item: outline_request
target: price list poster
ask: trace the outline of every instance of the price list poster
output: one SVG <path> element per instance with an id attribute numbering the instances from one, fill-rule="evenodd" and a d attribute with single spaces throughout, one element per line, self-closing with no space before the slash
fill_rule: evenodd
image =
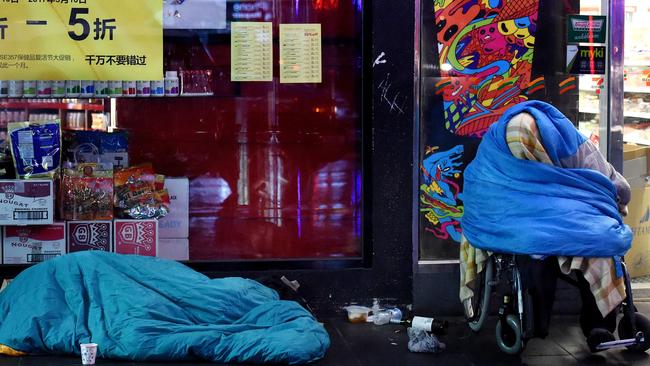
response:
<path id="1" fill-rule="evenodd" d="M 321 24 L 280 24 L 280 83 L 322 83 L 322 47 Z"/>
<path id="2" fill-rule="evenodd" d="M 233 22 L 231 25 L 231 81 L 238 82 L 273 81 L 273 51 L 272 22 Z"/>

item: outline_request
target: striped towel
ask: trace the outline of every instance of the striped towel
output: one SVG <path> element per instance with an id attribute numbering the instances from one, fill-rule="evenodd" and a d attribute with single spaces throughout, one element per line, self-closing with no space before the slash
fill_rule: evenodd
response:
<path id="1" fill-rule="evenodd" d="M 604 258 L 558 257 L 558 261 L 561 271 L 565 274 L 569 274 L 574 270 L 581 271 L 589 284 L 601 314 L 605 316 L 617 307 L 625 298 L 625 287 L 623 278 L 617 278 L 613 258 Z M 507 133 L 507 142 L 512 155 L 520 159 L 535 161 L 547 164 L 553 164 L 545 150 L 535 121 L 532 116 L 526 113 L 521 113 L 513 118 L 508 124 Z M 484 251 L 473 247 L 464 237 L 461 241 L 460 254 L 461 280 L 460 299 L 469 317 L 473 316 L 473 297 L 478 275 L 483 269 L 490 254 Z M 608 176 L 613 176 L 611 165 L 601 161 L 597 164 L 583 162 L 582 167 L 595 169 L 599 170 Z M 590 159 L 594 160 L 594 154 L 589 154 Z M 585 147 L 593 149 L 593 145 Z M 582 152 L 579 156 L 586 155 Z"/>

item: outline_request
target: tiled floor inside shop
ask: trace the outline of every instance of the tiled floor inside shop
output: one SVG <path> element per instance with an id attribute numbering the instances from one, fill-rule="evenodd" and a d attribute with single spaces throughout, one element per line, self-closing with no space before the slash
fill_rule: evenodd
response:
<path id="1" fill-rule="evenodd" d="M 347 366 L 370 365 L 376 366 L 389 365 L 454 365 L 628 365 L 650 365 L 650 354 L 637 354 L 622 350 L 612 350 L 592 355 L 588 350 L 574 316 L 562 316 L 554 318 L 550 335 L 546 340 L 536 339 L 530 341 L 522 356 L 514 357 L 502 354 L 497 348 L 494 337 L 494 319 L 488 323 L 491 325 L 479 334 L 473 334 L 458 318 L 451 321 L 450 334 L 443 339 L 447 346 L 447 351 L 437 355 L 408 353 L 407 348 L 407 336 L 400 326 L 375 326 L 371 324 L 350 324 L 342 318 L 329 319 L 326 323 L 331 339 L 332 345 L 325 358 L 315 365 Z M 74 358 L 44 357 L 26 357 L 24 358 L 0 358 L 0 365 L 46 366 L 55 365 L 81 365 L 80 359 Z M 650 317 L 650 302 L 638 302 L 638 309 Z M 97 365 L 136 365 L 133 363 L 98 360 Z M 184 365 L 214 365 L 214 364 L 191 362 Z M 149 363 L 143 365 L 174 365 L 170 363 Z"/>

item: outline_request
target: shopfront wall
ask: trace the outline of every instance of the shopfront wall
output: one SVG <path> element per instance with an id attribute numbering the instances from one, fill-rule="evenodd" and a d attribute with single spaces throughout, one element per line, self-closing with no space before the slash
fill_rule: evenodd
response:
<path id="1" fill-rule="evenodd" d="M 463 199 L 463 173 L 475 155 L 482 137 L 509 107 L 528 100 L 542 100 L 554 105 L 573 122 L 579 130 L 601 147 L 601 151 L 621 171 L 622 139 L 616 126 L 622 124 L 622 95 L 617 91 L 624 81 L 621 71 L 623 49 L 622 28 L 622 5 L 616 1 L 553 1 L 537 0 L 515 1 L 456 1 L 424 1 L 417 3 L 416 30 L 417 98 L 414 164 L 416 168 L 413 189 L 418 201 L 414 208 L 414 250 L 417 260 L 415 267 L 414 298 L 416 309 L 422 312 L 440 311 L 447 313 L 458 313 L 459 249 L 462 233 Z M 568 27 L 571 16 L 580 15 L 605 15 L 605 24 L 617 34 L 589 43 L 579 43 L 570 40 Z M 591 69 L 578 72 L 567 68 L 567 55 L 571 47 L 604 47 L 604 57 L 592 64 L 602 63 L 602 70 Z M 558 299 L 575 299 L 575 294 L 562 288 Z M 566 310 L 569 301 L 561 301 L 560 307 Z M 454 284 L 446 286 L 431 286 L 440 282 Z"/>
<path id="2" fill-rule="evenodd" d="M 213 277 L 239 275 L 255 278 L 284 275 L 301 283 L 303 295 L 319 312 L 333 312 L 351 301 L 365 302 L 377 296 L 401 305 L 411 303 L 412 250 L 411 245 L 411 192 L 405 188 L 411 183 L 413 92 L 413 4 L 373 3 L 351 0 L 281 0 L 209 2 L 222 5 L 210 9 L 224 21 L 208 27 L 203 22 L 214 22 L 214 15 L 202 14 L 182 4 L 166 5 L 164 17 L 169 15 L 163 34 L 163 69 L 171 85 L 178 74 L 179 94 L 165 97 L 113 95 L 89 98 L 61 98 L 50 95 L 43 99 L 14 97 L 1 100 L 2 124 L 39 118 L 59 118 L 64 131 L 99 129 L 128 134 L 128 165 L 150 163 L 157 174 L 187 180 L 189 203 L 187 236 L 169 239 L 185 247 L 184 263 Z M 242 49 L 232 49 L 233 23 L 268 23 L 260 28 L 270 32 L 271 79 L 242 82 L 234 64 Z M 280 60 L 284 39 L 280 35 L 285 24 L 307 24 L 304 33 L 318 44 L 300 45 L 299 52 L 319 51 L 309 60 L 320 65 L 319 73 L 307 75 L 308 80 L 281 81 L 283 64 Z M 11 277 L 32 264 L 4 265 L 0 267 L 4 277 Z M 93 123 L 92 114 L 111 116 Z"/>

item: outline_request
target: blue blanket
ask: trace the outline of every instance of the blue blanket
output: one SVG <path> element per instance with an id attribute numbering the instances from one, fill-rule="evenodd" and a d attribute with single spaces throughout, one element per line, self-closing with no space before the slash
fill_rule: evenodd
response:
<path id="1" fill-rule="evenodd" d="M 461 222 L 464 235 L 473 246 L 490 251 L 530 255 L 547 255 L 593 257 L 620 257 L 631 247 L 632 231 L 624 224 L 617 207 L 615 187 L 607 177 L 595 170 L 583 169 L 568 169 L 538 162 L 519 159 L 511 155 L 506 139 L 507 122 L 514 116 L 522 112 L 530 113 L 535 119 L 545 148 L 552 161 L 559 166 L 562 159 L 573 156 L 585 139 L 557 109 L 546 103 L 535 101 L 520 104 L 509 109 L 496 124 L 492 125 L 480 144 L 476 158 L 466 169 L 464 179 L 464 196 L 465 212 Z"/>
<path id="2" fill-rule="evenodd" d="M 254 281 L 240 278 L 211 279 L 176 262 L 138 256 L 130 256 L 98 252 L 82 252 L 47 261 L 24 271 L 0 294 L 0 344 L 31 354 L 79 354 L 79 343 L 97 342 L 99 357 L 135 360 L 176 360 L 201 359 L 224 363 L 237 362 L 300 364 L 322 359 L 330 343 L 327 331 L 310 314 L 295 302 L 280 301 L 276 292 Z"/>

